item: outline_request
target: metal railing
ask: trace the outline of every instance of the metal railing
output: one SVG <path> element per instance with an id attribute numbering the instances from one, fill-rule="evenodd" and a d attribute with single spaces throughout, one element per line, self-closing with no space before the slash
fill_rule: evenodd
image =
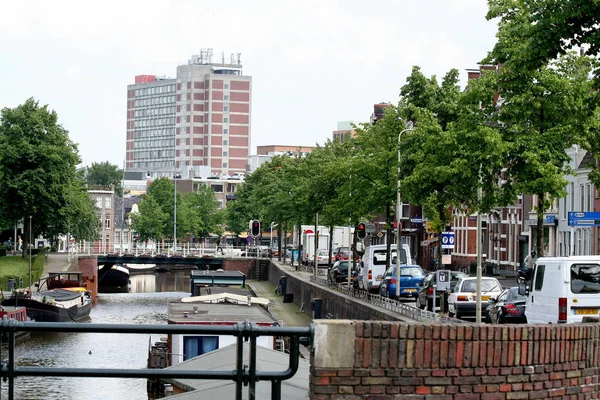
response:
<path id="1" fill-rule="evenodd" d="M 469 321 L 443 316 L 437 313 L 420 309 L 397 300 L 383 297 L 377 294 L 373 294 L 366 291 L 354 287 L 350 287 L 346 284 L 334 283 L 328 280 L 318 277 L 310 276 L 310 281 L 315 283 L 321 286 L 325 286 L 346 295 L 367 303 L 401 315 L 416 321 L 429 322 L 433 321 L 438 322 L 465 323 L 469 323 Z"/>
<path id="2" fill-rule="evenodd" d="M 299 347 L 301 343 L 312 345 L 314 334 L 314 326 L 302 327 L 267 327 L 249 323 L 248 321 L 231 326 L 168 325 L 93 324 L 34 322 L 21 322 L 13 320 L 1 320 L 0 325 L 0 345 L 6 341 L 5 337 L 8 336 L 7 356 L 0 350 L 1 367 L 0 376 L 3 382 L 8 382 L 8 392 L 9 400 L 14 400 L 15 378 L 23 376 L 76 377 L 140 378 L 157 379 L 173 379 L 177 378 L 231 380 L 236 383 L 236 400 L 242 400 L 242 386 L 248 386 L 249 399 L 256 400 L 255 387 L 257 381 L 271 381 L 272 388 L 271 399 L 281 400 L 281 382 L 294 376 L 298 369 L 300 352 Z M 197 334 L 230 335 L 237 337 L 236 370 L 186 370 L 150 369 L 72 368 L 37 367 L 18 365 L 15 356 L 15 336 L 18 331 L 35 332 L 101 333 L 138 334 L 142 333 L 159 334 Z M 287 369 L 282 371 L 257 371 L 256 349 L 258 336 L 290 337 L 289 362 Z M 243 360 L 243 341 L 249 341 L 249 360 Z"/>
<path id="3" fill-rule="evenodd" d="M 116 243 L 105 246 L 103 246 L 97 242 L 91 242 L 84 241 L 73 243 L 69 247 L 68 252 L 70 259 L 82 255 L 97 255 L 118 254 L 140 256 L 169 256 L 176 255 L 186 257 L 202 257 L 206 256 L 223 257 L 245 257 L 249 258 L 264 257 L 268 257 L 268 251 L 264 249 L 257 250 L 252 246 L 242 246 L 224 245 L 184 242 L 178 242 L 174 251 L 173 241 L 156 242 L 152 241 L 144 242 L 134 242 L 123 245 Z"/>

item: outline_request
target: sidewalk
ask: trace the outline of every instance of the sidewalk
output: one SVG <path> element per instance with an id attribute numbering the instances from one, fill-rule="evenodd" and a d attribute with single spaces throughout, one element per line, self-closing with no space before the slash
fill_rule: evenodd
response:
<path id="1" fill-rule="evenodd" d="M 60 272 L 67 271 L 71 268 L 71 263 L 68 258 L 68 253 L 48 253 L 45 262 L 43 271 L 41 277 L 45 277 L 49 275 L 50 272 Z"/>

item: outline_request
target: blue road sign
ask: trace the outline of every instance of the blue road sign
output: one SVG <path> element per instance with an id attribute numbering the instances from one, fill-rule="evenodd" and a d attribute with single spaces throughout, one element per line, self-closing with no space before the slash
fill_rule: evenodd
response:
<path id="1" fill-rule="evenodd" d="M 600 226 L 600 212 L 568 212 L 568 226 Z"/>
<path id="2" fill-rule="evenodd" d="M 455 233 L 453 232 L 442 232 L 441 239 L 441 243 L 442 243 L 441 247 L 444 248 L 449 249 L 453 249 L 454 247 L 455 237 Z"/>

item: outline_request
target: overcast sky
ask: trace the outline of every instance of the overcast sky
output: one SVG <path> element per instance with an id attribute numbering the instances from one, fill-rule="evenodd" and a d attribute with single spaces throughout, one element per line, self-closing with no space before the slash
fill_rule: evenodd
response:
<path id="1" fill-rule="evenodd" d="M 0 8 L 0 107 L 15 107 L 31 96 L 57 111 L 61 122 L 70 132 L 71 139 L 78 144 L 84 163 L 108 161 L 122 166 L 125 146 L 126 86 L 134 82 L 134 75 L 151 74 L 175 77 L 177 65 L 185 63 L 202 48 L 212 48 L 218 61 L 222 50 L 226 54 L 240 52 L 245 74 L 253 76 L 252 121 L 252 154 L 258 145 L 276 144 L 297 145 L 322 144 L 336 128 L 338 120 L 368 121 L 374 104 L 382 101 L 397 103 L 400 89 L 414 65 L 419 65 L 426 75 L 442 76 L 451 68 L 459 69 L 463 86 L 466 80 L 465 69 L 474 68 L 495 43 L 496 22 L 486 22 L 487 1 L 483 0 L 345 0 L 259 1 L 235 0 L 206 2 L 197 0 L 165 1 L 106 0 L 101 2 L 56 0 L 1 1 Z"/>

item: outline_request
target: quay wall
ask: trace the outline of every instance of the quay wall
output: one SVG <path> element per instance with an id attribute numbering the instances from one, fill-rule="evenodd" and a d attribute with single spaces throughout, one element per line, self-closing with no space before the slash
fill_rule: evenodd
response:
<path id="1" fill-rule="evenodd" d="M 451 399 L 470 400 L 546 399 L 599 399 L 598 375 L 600 371 L 598 344 L 600 324 L 543 325 L 514 325 L 492 326 L 487 325 L 409 324 L 400 322 L 374 321 L 320 320 L 315 322 L 316 327 L 315 342 L 311 355 L 310 398 L 316 400 L 334 400 L 367 398 L 381 400 Z"/>

